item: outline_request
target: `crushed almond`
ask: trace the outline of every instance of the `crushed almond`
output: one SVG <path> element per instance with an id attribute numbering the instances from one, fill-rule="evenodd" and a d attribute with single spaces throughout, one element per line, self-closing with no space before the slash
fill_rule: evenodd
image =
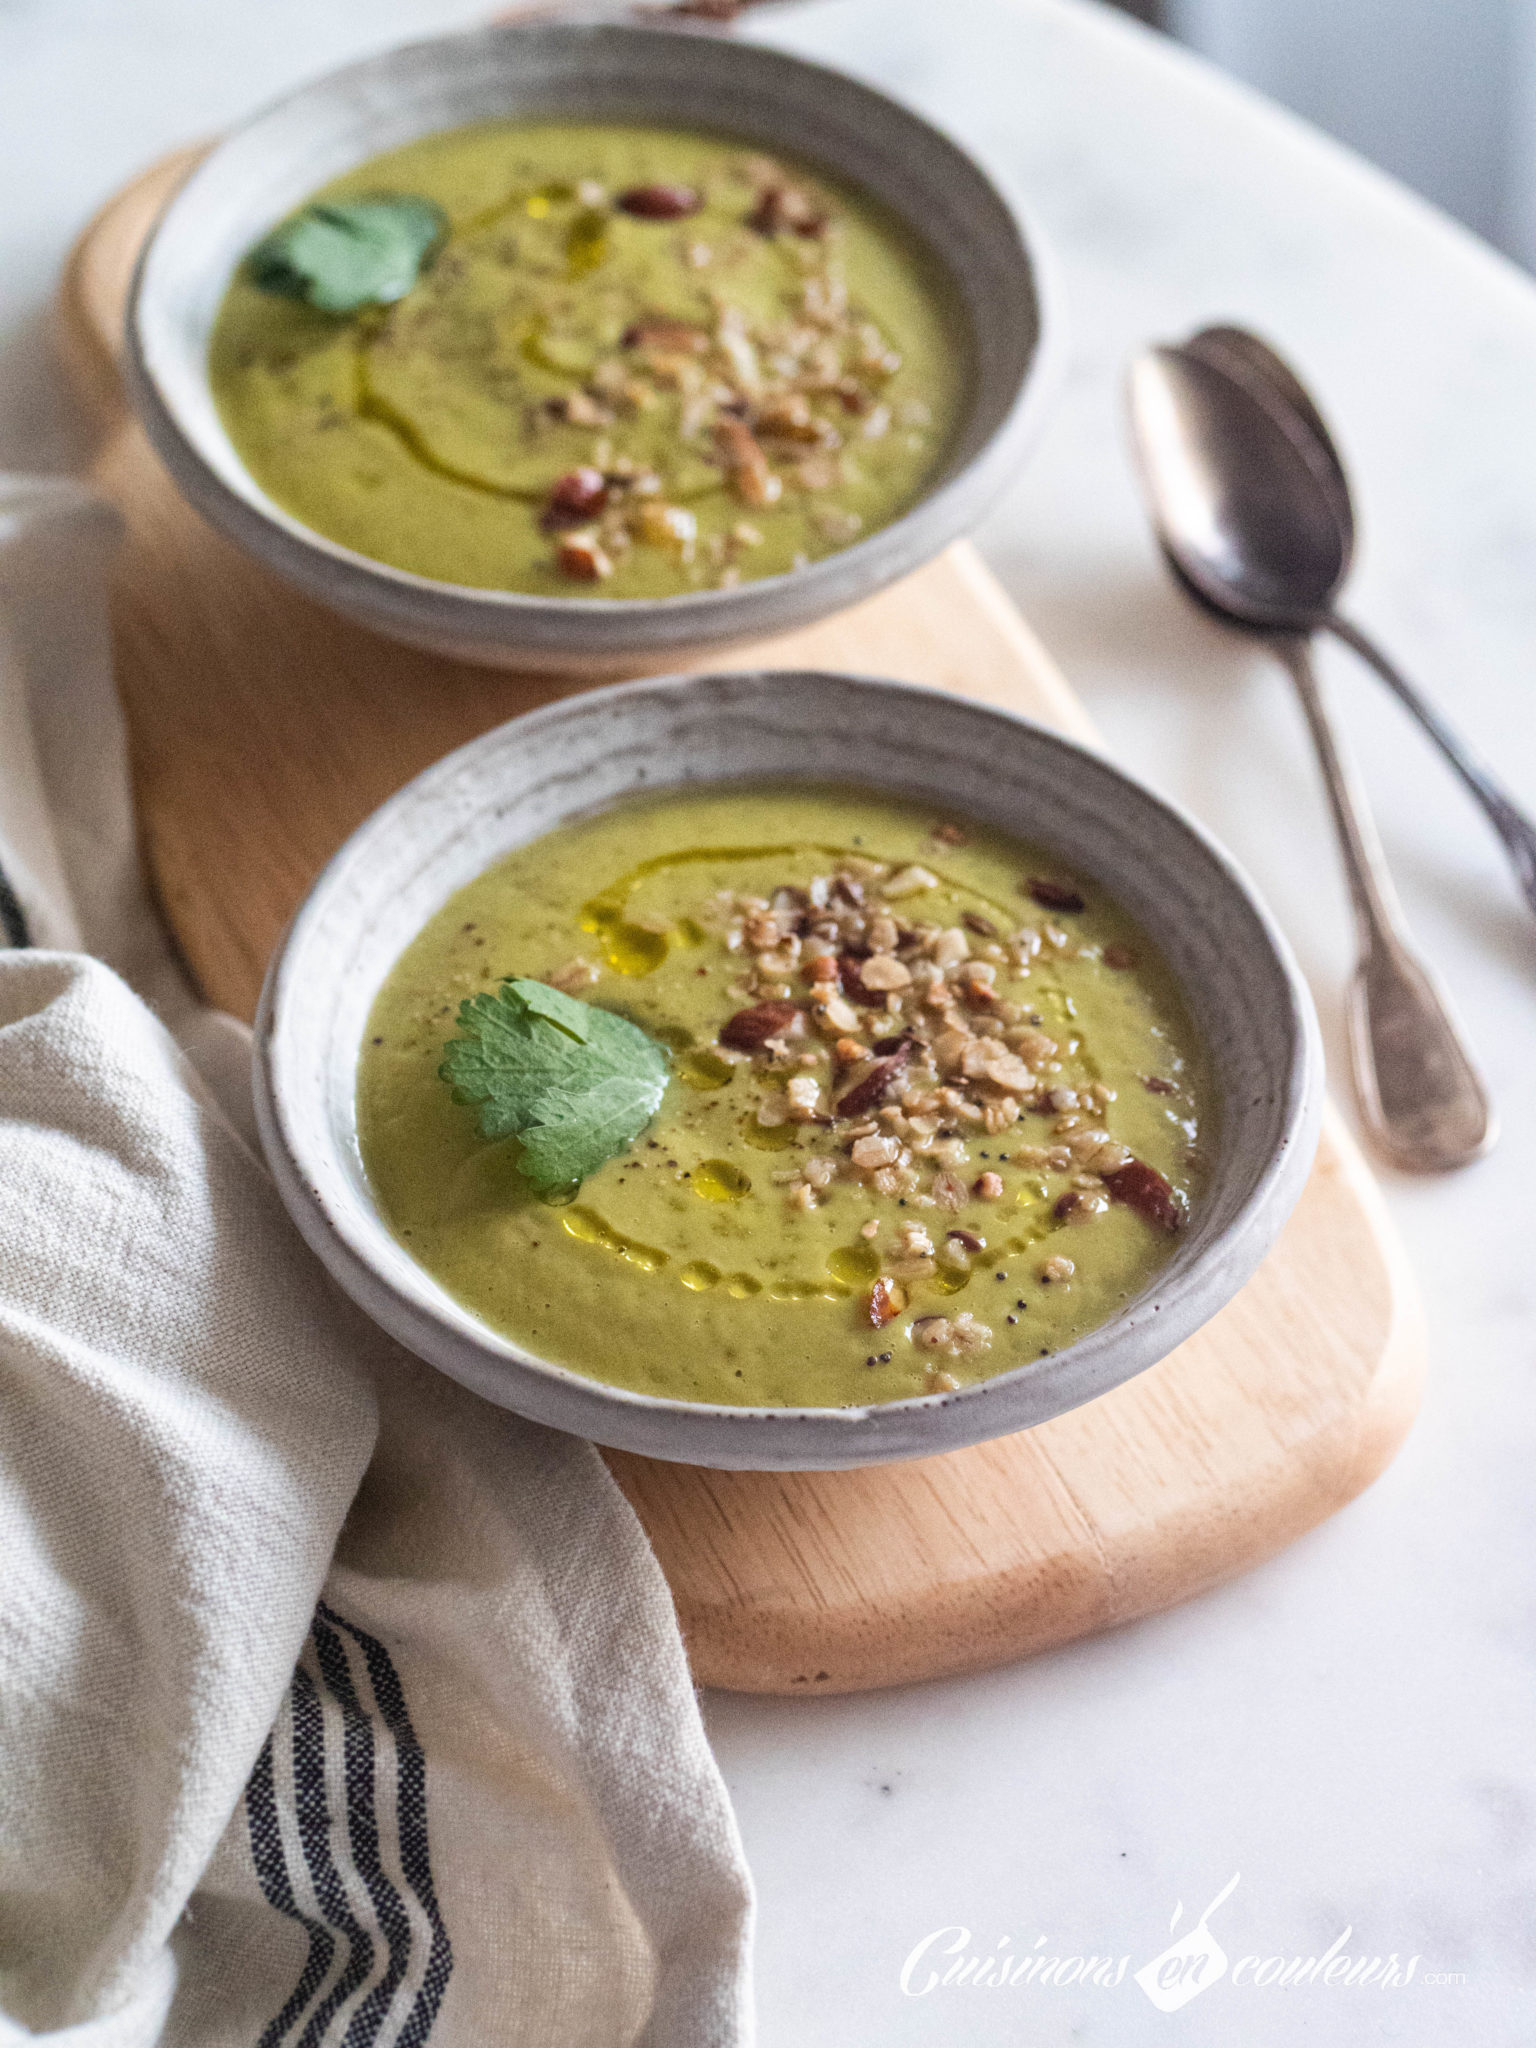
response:
<path id="1" fill-rule="evenodd" d="M 883 884 L 881 893 L 888 900 L 898 900 L 938 887 L 938 877 L 925 868 L 914 864 L 901 869 Z"/>
<path id="2" fill-rule="evenodd" d="M 909 969 L 891 954 L 877 954 L 859 964 L 859 979 L 865 988 L 882 993 L 903 989 L 910 985 L 912 977 Z"/>
<path id="3" fill-rule="evenodd" d="M 548 985 L 568 994 L 576 994 L 580 989 L 590 986 L 600 978 L 600 970 L 591 962 L 580 956 L 576 956 L 544 977 Z"/>

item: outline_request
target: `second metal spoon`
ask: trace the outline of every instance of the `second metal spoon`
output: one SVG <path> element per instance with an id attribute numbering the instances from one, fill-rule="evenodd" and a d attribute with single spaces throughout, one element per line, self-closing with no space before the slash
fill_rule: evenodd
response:
<path id="1" fill-rule="evenodd" d="M 1359 942 L 1359 963 L 1350 991 L 1351 1044 L 1362 1113 L 1378 1145 L 1398 1163 L 1417 1170 L 1443 1170 L 1467 1164 L 1494 1143 L 1496 1124 L 1489 1097 L 1439 984 L 1411 943 L 1363 793 L 1333 729 L 1310 656 L 1310 641 L 1348 565 L 1323 468 L 1304 436 L 1225 368 L 1179 349 L 1150 350 L 1131 369 L 1131 422 L 1142 475 L 1160 541 L 1177 571 L 1197 596 L 1230 619 L 1266 634 L 1293 674 L 1318 751 L 1348 873 Z"/>
<path id="2" fill-rule="evenodd" d="M 1477 802 L 1504 843 L 1527 903 L 1536 912 L 1536 825 L 1497 783 L 1489 767 L 1361 628 L 1339 613 L 1334 604 L 1354 555 L 1355 519 L 1348 473 L 1329 428 L 1314 400 L 1288 363 L 1259 336 L 1239 327 L 1216 326 L 1199 331 L 1181 346 L 1184 353 L 1209 363 L 1286 410 L 1303 438 L 1302 455 L 1314 458 L 1320 497 L 1327 499 L 1338 533 L 1338 572 L 1330 588 L 1317 592 L 1312 625 L 1330 631 L 1356 651 L 1390 687 L 1431 738 Z M 1297 590 L 1297 603 L 1309 595 Z"/>

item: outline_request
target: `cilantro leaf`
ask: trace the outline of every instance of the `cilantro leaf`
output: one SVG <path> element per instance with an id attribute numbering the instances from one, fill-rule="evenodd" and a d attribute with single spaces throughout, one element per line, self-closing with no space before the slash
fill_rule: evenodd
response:
<path id="1" fill-rule="evenodd" d="M 479 1131 L 490 1140 L 517 1134 L 523 1140 L 519 1169 L 536 1187 L 551 1188 L 580 1181 L 635 1139 L 658 1110 L 669 1076 L 665 1050 L 629 1021 L 535 981 L 520 979 L 503 982 L 495 994 L 482 993 L 460 1004 L 458 1036 L 448 1042 L 439 1072 L 459 1103 L 479 1107 Z"/>
<path id="2" fill-rule="evenodd" d="M 594 1015 L 607 1015 L 543 982 L 524 980 L 503 984 L 503 988 L 515 988 L 526 1012 L 550 1022 L 580 1043 L 589 1043 Z"/>
<path id="3" fill-rule="evenodd" d="M 442 209 L 429 199 L 408 195 L 380 195 L 351 202 L 321 202 L 305 207 L 267 235 L 248 256 L 249 277 L 261 290 L 305 301 L 322 311 L 344 315 L 368 304 L 388 304 L 407 294 L 446 240 L 449 223 Z"/>

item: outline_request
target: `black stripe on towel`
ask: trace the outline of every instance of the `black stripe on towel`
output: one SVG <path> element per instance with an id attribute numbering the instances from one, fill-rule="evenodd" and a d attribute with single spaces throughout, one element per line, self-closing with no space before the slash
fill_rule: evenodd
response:
<path id="1" fill-rule="evenodd" d="M 323 1920 L 301 1909 L 280 1826 L 273 1736 L 269 1736 L 246 1789 L 247 1823 L 257 1876 L 268 1904 L 306 1927 L 310 1950 L 293 1992 L 260 2037 L 258 2048 L 281 2048 L 330 1975 L 338 1952 L 338 1935 L 346 1937 L 345 1963 L 303 2026 L 295 2048 L 320 2048 L 340 2010 L 369 1982 L 382 1936 L 388 1960 L 379 1980 L 361 1999 L 335 2048 L 374 2048 L 389 2022 L 410 1964 L 413 1931 L 408 1910 L 380 1855 L 377 1761 L 394 1751 L 400 1869 L 433 1930 L 422 1981 L 393 2040 L 395 2048 L 422 2048 L 433 2028 L 453 1966 L 453 1953 L 433 1885 L 428 1846 L 425 1756 L 409 1716 L 399 1674 L 383 1644 L 320 1603 L 311 1629 L 320 1680 L 342 1711 L 345 1812 L 332 1818 L 327 1799 L 325 1711 L 320 1690 L 306 1668 L 296 1668 L 279 1730 L 291 1730 L 293 1800 L 292 1829 L 300 1844 L 308 1883 Z M 365 1708 L 340 1631 L 353 1638 L 364 1658 L 376 1711 Z M 348 1897 L 342 1869 L 349 1868 L 370 1900 L 369 1925 L 359 1919 Z"/>
<path id="2" fill-rule="evenodd" d="M 312 1889 L 328 1924 L 347 1936 L 350 1946 L 348 1961 L 310 2017 L 299 2038 L 298 2048 L 316 2048 L 335 2012 L 364 1984 L 373 1967 L 375 1947 L 372 1933 L 353 1913 L 332 1853 L 330 1817 L 326 1800 L 323 1708 L 314 1682 L 302 1666 L 295 1669 L 292 1684 L 294 1739 L 294 1778 L 299 1836 Z"/>
<path id="3" fill-rule="evenodd" d="M 326 1685 L 343 1712 L 347 1831 L 353 1864 L 366 1889 L 388 1948 L 389 1961 L 385 1971 L 357 2008 L 344 2034 L 342 2048 L 371 2048 L 410 1962 L 412 1939 L 410 1922 L 399 1893 L 381 1865 L 376 1807 L 374 1724 L 357 1697 L 342 1640 L 322 1617 L 323 1609 L 317 1611 L 312 1630 L 318 1665 Z"/>
<path id="4" fill-rule="evenodd" d="M 377 1705 L 397 1749 L 398 1829 L 402 1869 L 433 1930 L 426 1970 L 413 2007 L 396 2039 L 396 2048 L 422 2048 L 430 2035 L 453 1968 L 452 1947 L 436 1896 L 431 1869 L 427 1826 L 426 1759 L 411 1721 L 398 1672 L 383 1644 L 321 1603 L 316 1614 L 351 1635 L 362 1651 Z"/>
<path id="5" fill-rule="evenodd" d="M 251 1853 L 263 1894 L 271 1906 L 300 1924 L 309 1936 L 309 1949 L 300 1976 L 289 1999 L 260 2036 L 258 2048 L 276 2048 L 311 2000 L 328 1973 L 336 1951 L 336 1937 L 322 1922 L 301 1910 L 293 1894 L 277 1814 L 273 1744 L 269 1734 L 246 1789 L 246 1811 Z"/>

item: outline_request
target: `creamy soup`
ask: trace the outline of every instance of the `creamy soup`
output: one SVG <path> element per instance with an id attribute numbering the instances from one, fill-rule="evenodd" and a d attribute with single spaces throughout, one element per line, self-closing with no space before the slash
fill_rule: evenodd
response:
<path id="1" fill-rule="evenodd" d="M 569 824 L 505 859 L 456 895 L 407 948 L 376 998 L 358 1072 L 362 1156 L 384 1216 L 415 1258 L 483 1322 L 545 1358 L 628 1389 L 710 1403 L 839 1407 L 946 1391 L 1049 1355 L 1112 1317 L 1149 1284 L 1197 1202 L 1208 1106 L 1204 1064 L 1174 980 L 1145 935 L 1101 891 L 1041 850 L 971 821 L 860 789 L 790 786 L 668 793 Z M 531 1058 L 542 1034 L 571 1073 L 613 1039 L 616 1065 L 655 1090 L 635 1110 L 620 1079 L 610 1084 L 638 1129 L 577 1182 L 558 1180 L 569 1091 L 541 1130 L 487 1137 L 498 1060 Z M 539 1015 L 541 988 L 557 1009 L 578 1035 Z M 595 1007 L 605 1028 L 578 1040 Z"/>
<path id="2" fill-rule="evenodd" d="M 223 421 L 248 471 L 278 504 L 319 533 L 386 564 L 451 583 L 547 595 L 656 599 L 793 571 L 885 525 L 918 498 L 953 437 L 967 385 L 966 338 L 937 265 L 881 206 L 816 172 L 707 133 L 602 123 L 487 123 L 432 136 L 370 162 L 330 185 L 254 252 L 230 286 L 212 337 L 209 374 Z M 390 302 L 346 303 L 371 251 L 379 290 Z"/>

